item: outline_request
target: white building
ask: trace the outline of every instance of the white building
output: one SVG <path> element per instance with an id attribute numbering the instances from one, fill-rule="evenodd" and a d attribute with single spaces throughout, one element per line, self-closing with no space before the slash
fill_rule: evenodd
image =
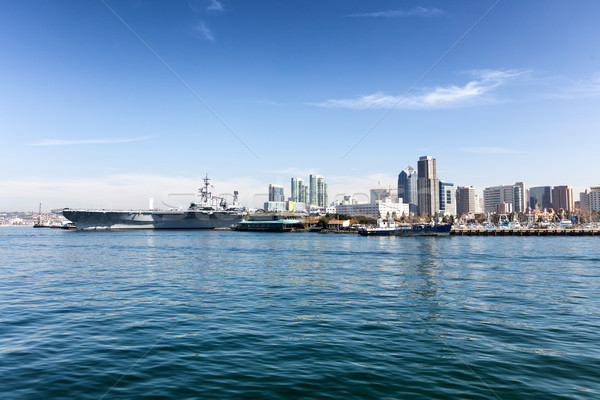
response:
<path id="1" fill-rule="evenodd" d="M 282 212 L 287 211 L 287 203 L 285 202 L 270 201 L 264 203 L 264 210 L 268 212 Z"/>
<path id="2" fill-rule="evenodd" d="M 409 216 L 409 204 L 397 202 L 378 202 L 376 203 L 346 204 L 341 204 L 336 206 L 336 211 L 338 214 L 351 215 L 360 215 L 375 218 L 381 217 L 385 219 L 392 217 L 400 218 L 402 215 Z"/>

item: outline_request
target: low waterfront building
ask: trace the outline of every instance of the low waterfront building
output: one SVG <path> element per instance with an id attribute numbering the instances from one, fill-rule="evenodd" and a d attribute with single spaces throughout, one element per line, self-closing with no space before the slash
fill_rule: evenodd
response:
<path id="1" fill-rule="evenodd" d="M 327 225 L 327 228 L 331 230 L 336 230 L 345 229 L 350 227 L 350 220 L 330 220 Z"/>
<path id="2" fill-rule="evenodd" d="M 298 214 L 284 213 L 258 213 L 250 216 L 248 220 L 244 220 L 237 224 L 234 229 L 242 231 L 276 231 L 281 232 L 286 231 L 290 231 L 298 229 L 304 229 L 304 218 Z"/>
<path id="3" fill-rule="evenodd" d="M 381 217 L 387 219 L 393 217 L 398 218 L 409 215 L 409 205 L 401 202 L 380 202 L 375 203 L 341 204 L 336 206 L 336 213 L 347 215 L 360 215 L 372 218 L 377 218 Z"/>

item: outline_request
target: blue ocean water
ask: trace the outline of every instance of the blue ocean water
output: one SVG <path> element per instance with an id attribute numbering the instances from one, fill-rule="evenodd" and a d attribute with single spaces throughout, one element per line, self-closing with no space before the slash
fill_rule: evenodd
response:
<path id="1" fill-rule="evenodd" d="M 144 398 L 211 399 L 409 399 L 600 399 L 600 238 L 594 237 L 487 237 L 405 238 L 307 233 L 263 233 L 200 231 L 142 231 L 86 232 L 25 228 L 0 228 L 0 399 L 117 399 Z"/>

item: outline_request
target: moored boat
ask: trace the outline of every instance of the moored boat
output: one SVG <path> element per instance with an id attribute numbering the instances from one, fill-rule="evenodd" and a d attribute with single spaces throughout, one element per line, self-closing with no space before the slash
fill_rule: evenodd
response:
<path id="1" fill-rule="evenodd" d="M 405 224 L 387 223 L 379 219 L 376 227 L 369 227 L 360 229 L 358 233 L 363 236 L 449 236 L 452 224 Z"/>

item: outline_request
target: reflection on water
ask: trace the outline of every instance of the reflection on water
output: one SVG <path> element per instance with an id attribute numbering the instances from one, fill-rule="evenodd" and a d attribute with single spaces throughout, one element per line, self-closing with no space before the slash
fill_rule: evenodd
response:
<path id="1" fill-rule="evenodd" d="M 600 326 L 599 269 L 600 249 L 596 238 L 453 237 L 449 238 L 366 238 L 355 235 L 289 234 L 202 231 L 78 232 L 9 229 L 0 231 L 0 311 L 0 398 L 77 398 L 88 399 L 148 397 L 181 398 L 436 398 L 530 399 L 549 398 L 599 398 L 600 386 L 596 378 L 600 352 L 596 329 Z"/>

